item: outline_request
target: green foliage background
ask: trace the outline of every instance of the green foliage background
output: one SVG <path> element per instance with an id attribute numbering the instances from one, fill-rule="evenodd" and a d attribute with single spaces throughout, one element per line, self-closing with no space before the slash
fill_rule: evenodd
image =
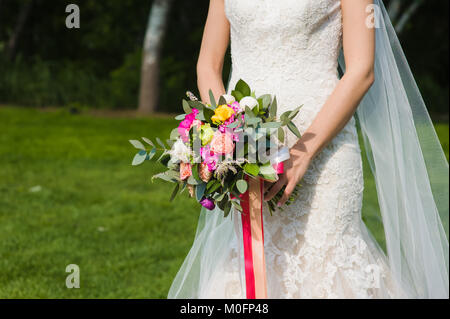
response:
<path id="1" fill-rule="evenodd" d="M 71 1 L 55 0 L 35 0 L 32 12 L 19 42 L 17 58 L 13 62 L 4 60 L 5 47 L 15 25 L 20 7 L 26 0 L 1 0 L 0 9 L 0 103 L 34 106 L 81 106 L 99 108 L 136 108 L 138 95 L 142 44 L 152 0 L 110 0 L 106 1 L 84 0 Z M 400 39 L 429 109 L 433 113 L 448 115 L 448 0 L 427 0 L 410 20 Z M 187 89 L 196 92 L 196 63 L 209 0 L 195 0 L 189 1 L 175 0 L 169 18 L 168 30 L 162 54 L 159 111 L 166 112 L 176 112 L 179 108 L 179 99 Z M 65 6 L 70 3 L 78 4 L 81 11 L 81 29 L 66 29 L 65 24 Z M 228 77 L 230 60 L 228 55 L 223 76 Z"/>

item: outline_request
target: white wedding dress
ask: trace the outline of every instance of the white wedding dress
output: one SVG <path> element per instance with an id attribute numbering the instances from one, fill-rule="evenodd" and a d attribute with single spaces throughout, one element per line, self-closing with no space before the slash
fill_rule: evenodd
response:
<path id="1" fill-rule="evenodd" d="M 397 298 L 408 297 L 391 274 L 386 256 L 369 233 L 361 218 L 362 201 L 364 184 L 361 154 L 355 122 L 353 117 L 346 126 L 312 162 L 302 181 L 299 195 L 295 202 L 282 211 L 277 211 L 271 216 L 266 206 L 263 211 L 266 267 L 269 298 Z M 342 45 L 342 28 L 340 0 L 225 0 L 225 11 L 230 23 L 232 67 L 229 89 L 240 79 L 246 81 L 257 95 L 269 93 L 276 95 L 280 113 L 304 104 L 294 122 L 302 133 L 307 129 L 338 83 L 338 58 Z M 206 298 L 245 298 L 245 284 L 239 223 L 239 216 L 234 213 L 235 231 L 221 231 L 221 239 L 228 242 L 225 246 L 212 247 L 210 251 L 217 250 L 215 257 L 210 255 L 207 263 L 215 263 L 209 268 L 195 270 L 195 275 L 183 271 L 202 267 L 187 259 L 172 288 L 168 297 Z M 207 244 L 211 230 L 205 229 L 197 235 L 198 241 Z M 208 218 L 218 219 L 214 223 L 220 228 L 223 221 L 220 212 L 209 212 Z M 190 280 L 189 276 L 201 276 L 204 278 L 200 284 L 191 282 L 182 286 L 181 282 Z M 290 147 L 297 139 L 289 132 L 287 143 Z M 201 249 L 193 247 L 190 255 L 201 254 Z M 195 287 L 190 292 L 185 286 Z M 203 271 L 212 271 L 207 276 Z"/>

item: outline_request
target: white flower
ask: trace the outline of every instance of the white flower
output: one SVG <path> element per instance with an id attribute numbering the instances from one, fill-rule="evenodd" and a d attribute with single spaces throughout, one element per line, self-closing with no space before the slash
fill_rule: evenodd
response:
<path id="1" fill-rule="evenodd" d="M 239 103 L 242 108 L 245 108 L 247 106 L 250 108 L 252 108 L 258 105 L 258 101 L 254 98 L 250 96 L 249 96 L 242 98 Z"/>
<path id="2" fill-rule="evenodd" d="M 236 101 L 234 97 L 235 96 L 233 96 L 229 94 L 225 94 L 221 96 L 225 99 L 226 103 L 227 104 L 231 104 Z"/>
<path id="3" fill-rule="evenodd" d="M 179 139 L 173 144 L 172 148 L 169 152 L 172 161 L 176 162 L 180 161 L 185 163 L 189 163 L 190 161 L 191 150 L 190 149 L 181 139 Z"/>

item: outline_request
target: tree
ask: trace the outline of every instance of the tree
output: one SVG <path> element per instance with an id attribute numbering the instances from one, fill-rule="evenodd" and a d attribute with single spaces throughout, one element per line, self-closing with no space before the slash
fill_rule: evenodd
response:
<path id="1" fill-rule="evenodd" d="M 168 14 L 173 0 L 154 0 L 150 11 L 143 48 L 141 72 L 141 79 L 138 110 L 140 113 L 147 114 L 155 112 L 158 100 L 158 89 L 159 66 L 160 54 L 165 33 L 167 26 Z"/>
<path id="2" fill-rule="evenodd" d="M 6 55 L 9 60 L 13 60 L 17 52 L 17 47 L 20 36 L 25 26 L 31 12 L 33 4 L 33 0 L 26 0 L 22 4 L 16 24 L 14 29 L 9 39 L 8 43 L 6 47 Z"/>
<path id="3" fill-rule="evenodd" d="M 414 14 L 419 7 L 423 4 L 424 0 L 412 0 L 405 4 L 405 1 L 399 0 L 390 0 L 387 10 L 390 18 L 395 29 L 398 35 L 402 32 L 406 24 Z"/>

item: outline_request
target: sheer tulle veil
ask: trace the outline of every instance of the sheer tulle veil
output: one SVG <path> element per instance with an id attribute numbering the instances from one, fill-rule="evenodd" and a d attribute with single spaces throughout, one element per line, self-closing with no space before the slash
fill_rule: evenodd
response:
<path id="1" fill-rule="evenodd" d="M 426 108 L 385 8 L 381 0 L 374 0 L 374 25 L 376 33 L 375 82 L 359 106 L 356 113 L 360 126 L 369 163 L 376 182 L 377 194 L 385 232 L 388 260 L 393 274 L 408 296 L 412 298 L 448 298 L 449 294 L 448 224 L 449 208 L 449 178 L 448 163 L 441 146 Z M 210 291 L 211 278 L 233 247 L 240 247 L 240 220 L 235 212 L 224 218 L 220 211 L 207 212 L 203 209 L 200 214 L 199 222 L 194 243 L 175 279 L 169 292 L 168 298 L 203 298 L 206 291 Z M 340 67 L 345 70 L 344 60 L 341 54 Z M 243 281 L 243 276 L 241 271 L 241 286 Z M 222 287 L 213 287 L 219 291 Z"/>

